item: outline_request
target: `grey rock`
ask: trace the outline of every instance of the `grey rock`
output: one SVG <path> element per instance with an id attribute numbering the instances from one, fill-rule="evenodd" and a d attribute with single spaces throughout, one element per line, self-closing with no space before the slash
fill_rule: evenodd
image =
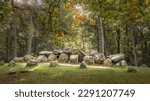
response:
<path id="1" fill-rule="evenodd" d="M 68 47 L 64 48 L 63 52 L 67 54 L 71 54 L 72 53 L 72 49 Z"/>
<path id="2" fill-rule="evenodd" d="M 24 58 L 22 57 L 15 57 L 13 60 L 16 62 L 24 62 Z"/>
<path id="3" fill-rule="evenodd" d="M 30 60 L 30 59 L 34 59 L 34 57 L 32 55 L 28 54 L 27 53 L 24 57 L 24 61 L 26 61 L 26 62 Z"/>
<path id="4" fill-rule="evenodd" d="M 37 57 L 37 61 L 40 62 L 44 62 L 44 63 L 48 61 L 47 57 L 44 55 L 40 55 Z"/>
<path id="5" fill-rule="evenodd" d="M 5 64 L 4 61 L 0 61 L 0 65 L 4 65 Z"/>
<path id="6" fill-rule="evenodd" d="M 12 67 L 16 66 L 17 65 L 15 61 L 13 60 L 12 59 L 9 63 L 9 66 Z"/>
<path id="7" fill-rule="evenodd" d="M 98 54 L 98 51 L 94 50 L 91 50 L 90 55 L 93 56 L 96 54 Z"/>
<path id="8" fill-rule="evenodd" d="M 103 65 L 104 63 L 104 66 L 112 67 L 113 65 L 112 60 L 109 58 L 108 58 L 104 61 Z"/>
<path id="9" fill-rule="evenodd" d="M 80 69 L 84 69 L 87 68 L 87 65 L 85 61 L 81 62 L 81 63 L 79 67 Z"/>
<path id="10" fill-rule="evenodd" d="M 79 56 L 77 55 L 71 55 L 70 58 L 70 63 L 78 63 Z"/>
<path id="11" fill-rule="evenodd" d="M 69 58 L 67 54 L 63 53 L 61 54 L 60 55 L 58 61 L 63 63 L 67 63 Z"/>
<path id="12" fill-rule="evenodd" d="M 128 67 L 127 73 L 128 72 L 136 73 L 137 71 L 135 67 Z"/>
<path id="13" fill-rule="evenodd" d="M 57 60 L 57 59 L 56 55 L 52 54 L 51 53 L 48 57 L 48 61 L 53 61 Z"/>
<path id="14" fill-rule="evenodd" d="M 126 61 L 125 60 L 121 60 L 121 62 L 120 60 L 121 66 L 127 66 L 128 65 Z"/>
<path id="15" fill-rule="evenodd" d="M 94 64 L 94 57 L 92 56 L 86 56 L 85 55 L 84 60 L 88 65 L 93 64 Z"/>
<path id="16" fill-rule="evenodd" d="M 54 53 L 51 51 L 41 51 L 40 50 L 39 55 L 49 55 Z"/>
<path id="17" fill-rule="evenodd" d="M 62 52 L 62 50 L 58 49 L 56 49 L 53 51 L 55 55 L 60 55 Z"/>
<path id="18" fill-rule="evenodd" d="M 28 61 L 26 66 L 37 66 L 38 65 L 38 61 L 33 59 L 32 59 Z"/>
<path id="19" fill-rule="evenodd" d="M 121 66 L 121 62 L 117 62 L 116 65 L 117 66 Z"/>
<path id="20" fill-rule="evenodd" d="M 118 61 L 124 60 L 125 56 L 124 58 L 124 54 L 116 54 L 114 55 L 107 56 L 112 59 L 111 60 L 115 63 L 120 62 Z"/>
<path id="21" fill-rule="evenodd" d="M 42 62 L 43 55 L 39 55 L 37 58 L 38 63 L 39 62 Z"/>
<path id="22" fill-rule="evenodd" d="M 105 58 L 106 57 L 102 54 L 98 53 L 93 55 L 95 63 L 98 64 L 102 64 L 104 62 Z"/>
<path id="23" fill-rule="evenodd" d="M 50 67 L 57 67 L 58 65 L 58 61 L 57 60 L 55 61 L 51 61 L 50 63 Z"/>
<path id="24" fill-rule="evenodd" d="M 143 64 L 142 63 L 141 67 L 149 67 L 147 65 Z"/>
<path id="25" fill-rule="evenodd" d="M 72 50 L 71 54 L 74 55 L 79 55 L 79 53 L 78 49 L 72 49 Z"/>

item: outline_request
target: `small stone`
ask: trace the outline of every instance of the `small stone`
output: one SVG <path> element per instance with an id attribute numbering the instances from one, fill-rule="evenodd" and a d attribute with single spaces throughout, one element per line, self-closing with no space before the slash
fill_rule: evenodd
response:
<path id="1" fill-rule="evenodd" d="M 50 67 L 57 67 L 58 65 L 58 61 L 57 60 L 55 61 L 51 61 L 50 63 Z"/>
<path id="2" fill-rule="evenodd" d="M 38 61 L 33 59 L 32 59 L 27 62 L 27 66 L 37 66 L 38 65 Z"/>
<path id="3" fill-rule="evenodd" d="M 126 71 L 136 73 L 137 71 L 135 67 L 128 67 L 128 70 Z"/>
<path id="4" fill-rule="evenodd" d="M 4 65 L 5 64 L 3 60 L 2 62 L 1 60 L 0 65 Z"/>
<path id="5" fill-rule="evenodd" d="M 9 66 L 12 67 L 16 66 L 17 65 L 15 61 L 13 60 L 12 59 L 9 63 Z"/>
<path id="6" fill-rule="evenodd" d="M 140 66 L 142 67 L 148 67 L 148 66 L 144 64 L 142 65 Z"/>
<path id="7" fill-rule="evenodd" d="M 24 58 L 22 57 L 15 57 L 13 60 L 16 62 L 23 62 L 24 60 Z"/>
<path id="8" fill-rule="evenodd" d="M 80 69 L 84 69 L 87 68 L 87 65 L 85 61 L 81 62 L 81 63 L 79 67 Z"/>

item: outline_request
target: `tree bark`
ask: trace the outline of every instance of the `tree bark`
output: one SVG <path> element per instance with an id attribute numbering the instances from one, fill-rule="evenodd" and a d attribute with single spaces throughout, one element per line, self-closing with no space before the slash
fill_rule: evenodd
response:
<path id="1" fill-rule="evenodd" d="M 98 42 L 99 52 L 103 54 L 105 54 L 105 42 L 104 35 L 103 22 L 101 17 L 99 17 L 98 20 L 98 25 L 97 23 L 98 27 Z"/>
<path id="2" fill-rule="evenodd" d="M 32 50 L 32 38 L 33 30 L 32 32 L 33 28 L 32 17 L 30 16 L 28 28 L 28 36 L 27 49 L 27 54 L 31 54 Z"/>
<path id="3" fill-rule="evenodd" d="M 132 51 L 134 59 L 134 65 L 137 66 L 138 66 L 137 56 L 136 52 L 136 48 L 134 35 L 134 30 L 132 25 L 131 30 L 131 37 L 132 49 L 134 51 Z"/>
<path id="4" fill-rule="evenodd" d="M 16 18 L 14 15 L 13 28 L 13 36 L 14 38 L 13 42 L 14 40 L 13 44 L 14 48 L 13 56 L 16 57 L 17 57 L 17 30 L 16 25 L 17 27 Z"/>
<path id="5" fill-rule="evenodd" d="M 120 36 L 120 31 L 121 33 L 120 29 L 118 29 L 116 30 L 117 34 L 117 39 L 116 37 L 117 41 L 117 53 L 120 53 L 120 41 L 121 37 Z"/>

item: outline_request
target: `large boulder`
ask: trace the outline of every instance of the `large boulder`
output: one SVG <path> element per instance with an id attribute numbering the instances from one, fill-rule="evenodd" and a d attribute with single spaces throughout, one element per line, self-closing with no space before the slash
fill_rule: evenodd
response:
<path id="1" fill-rule="evenodd" d="M 32 59 L 28 60 L 28 61 L 26 65 L 27 66 L 37 66 L 38 65 L 38 61 L 33 59 Z"/>
<path id="2" fill-rule="evenodd" d="M 112 59 L 111 60 L 115 63 L 119 62 L 120 61 L 125 59 L 124 54 L 116 54 L 114 55 L 107 56 Z"/>
<path id="3" fill-rule="evenodd" d="M 53 52 L 51 51 L 41 51 L 40 50 L 39 55 L 43 55 L 48 56 L 51 54 L 53 54 Z"/>
<path id="4" fill-rule="evenodd" d="M 103 65 L 104 63 L 104 66 L 112 67 L 113 65 L 112 60 L 109 58 L 108 58 L 104 61 Z"/>
<path id="5" fill-rule="evenodd" d="M 120 60 L 121 66 L 127 66 L 128 65 L 126 61 L 125 60 L 121 60 L 121 62 Z"/>
<path id="6" fill-rule="evenodd" d="M 98 54 L 98 51 L 94 50 L 91 50 L 90 55 L 93 56 L 96 54 Z"/>
<path id="7" fill-rule="evenodd" d="M 79 67 L 80 69 L 84 69 L 87 68 L 87 65 L 85 61 L 82 61 Z"/>
<path id="8" fill-rule="evenodd" d="M 71 54 L 74 55 L 79 55 L 79 53 L 78 49 L 72 49 L 72 50 Z"/>
<path id="9" fill-rule="evenodd" d="M 41 62 L 45 62 L 44 63 L 48 61 L 48 58 L 47 57 L 43 55 L 41 61 Z"/>
<path id="10" fill-rule="evenodd" d="M 58 49 L 54 49 L 54 51 L 53 51 L 55 55 L 60 55 L 62 52 L 62 50 Z"/>
<path id="11" fill-rule="evenodd" d="M 68 47 L 64 48 L 63 52 L 67 54 L 71 54 L 72 53 L 72 49 Z"/>
<path id="12" fill-rule="evenodd" d="M 27 54 L 24 56 L 24 61 L 26 61 L 26 62 L 32 59 L 35 59 L 35 57 L 31 56 L 33 55 Z"/>
<path id="13" fill-rule="evenodd" d="M 16 62 L 24 62 L 24 58 L 22 57 L 15 57 L 13 60 Z"/>
<path id="14" fill-rule="evenodd" d="M 51 53 L 48 57 L 48 61 L 53 61 L 57 60 L 57 59 L 56 55 L 52 54 Z"/>
<path id="15" fill-rule="evenodd" d="M 9 66 L 12 67 L 16 66 L 17 65 L 15 61 L 13 60 L 12 59 L 9 63 Z"/>
<path id="16" fill-rule="evenodd" d="M 43 55 L 39 55 L 37 58 L 38 63 L 39 62 L 42 62 Z"/>
<path id="17" fill-rule="evenodd" d="M 127 66 L 128 65 L 126 61 L 124 60 L 122 60 L 118 62 L 117 61 L 116 66 Z"/>
<path id="18" fill-rule="evenodd" d="M 57 60 L 55 61 L 51 61 L 50 63 L 50 67 L 57 67 L 58 65 L 58 61 Z"/>
<path id="19" fill-rule="evenodd" d="M 106 57 L 102 54 L 98 53 L 93 55 L 94 59 L 94 62 L 97 64 L 102 64 L 104 62 L 105 58 Z"/>
<path id="20" fill-rule="evenodd" d="M 70 58 L 70 63 L 78 63 L 79 56 L 77 55 L 71 55 Z"/>
<path id="21" fill-rule="evenodd" d="M 63 53 L 61 54 L 60 55 L 58 61 L 63 63 L 67 63 L 69 58 L 67 54 Z"/>
<path id="22" fill-rule="evenodd" d="M 84 59 L 85 62 L 90 65 L 90 64 L 94 64 L 94 57 L 92 56 L 85 56 Z"/>

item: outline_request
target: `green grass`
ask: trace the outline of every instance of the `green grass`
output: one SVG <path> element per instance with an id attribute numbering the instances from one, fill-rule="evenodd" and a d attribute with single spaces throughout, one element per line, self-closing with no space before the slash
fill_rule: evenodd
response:
<path id="1" fill-rule="evenodd" d="M 0 83 L 5 84 L 48 84 L 136 84 L 150 84 L 150 68 L 137 68 L 138 72 L 136 73 L 128 73 L 126 67 L 122 67 L 104 68 L 96 68 L 80 69 L 77 67 L 64 67 L 60 66 L 56 67 L 49 67 L 45 65 L 41 65 L 34 67 L 26 67 L 21 64 L 15 67 L 8 67 L 6 63 L 5 65 L 1 66 L 0 67 Z M 13 75 L 9 75 L 9 71 L 13 71 L 12 70 L 17 72 L 17 73 Z M 23 70 L 28 70 L 31 72 L 27 73 L 21 73 L 19 72 Z"/>

